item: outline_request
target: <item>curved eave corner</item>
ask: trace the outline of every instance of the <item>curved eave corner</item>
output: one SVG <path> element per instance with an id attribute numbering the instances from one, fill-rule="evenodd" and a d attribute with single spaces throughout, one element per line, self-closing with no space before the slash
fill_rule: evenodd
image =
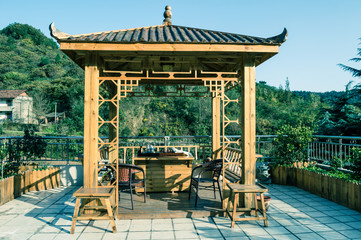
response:
<path id="1" fill-rule="evenodd" d="M 275 43 L 281 45 L 287 40 L 288 32 L 286 28 L 284 28 L 283 32 L 281 34 L 271 37 L 267 38 L 267 40 L 272 41 L 270 42 Z"/>
<path id="2" fill-rule="evenodd" d="M 57 29 L 55 26 L 54 22 L 52 22 L 49 26 L 50 33 L 52 37 L 53 37 L 58 41 L 60 40 L 69 38 L 72 35 L 63 32 Z"/>

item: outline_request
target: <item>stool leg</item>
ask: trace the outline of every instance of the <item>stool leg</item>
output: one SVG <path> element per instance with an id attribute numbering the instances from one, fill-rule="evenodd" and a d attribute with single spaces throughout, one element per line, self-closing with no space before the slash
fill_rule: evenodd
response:
<path id="1" fill-rule="evenodd" d="M 262 206 L 262 211 L 264 219 L 264 226 L 267 227 L 268 227 L 267 218 L 265 206 L 263 193 L 260 193 L 261 202 Z"/>
<path id="2" fill-rule="evenodd" d="M 76 225 L 76 223 L 79 211 L 80 205 L 80 204 L 81 199 L 80 198 L 76 198 L 76 202 L 73 216 L 72 221 L 71 229 L 70 230 L 70 234 L 74 234 L 75 229 Z"/>
<path id="3" fill-rule="evenodd" d="M 258 193 L 253 193 L 254 200 L 255 206 L 255 211 L 256 217 L 259 217 L 258 209 L 257 194 Z"/>
<path id="4" fill-rule="evenodd" d="M 110 201 L 109 199 L 105 199 L 105 203 L 106 203 L 107 210 L 110 220 L 110 221 L 112 228 L 113 233 L 116 233 L 117 232 L 114 220 L 113 211 L 111 206 Z"/>
<path id="5" fill-rule="evenodd" d="M 236 213 L 238 203 L 239 199 L 239 193 L 235 193 L 233 208 L 232 220 L 231 224 L 231 228 L 233 228 L 235 223 Z"/>

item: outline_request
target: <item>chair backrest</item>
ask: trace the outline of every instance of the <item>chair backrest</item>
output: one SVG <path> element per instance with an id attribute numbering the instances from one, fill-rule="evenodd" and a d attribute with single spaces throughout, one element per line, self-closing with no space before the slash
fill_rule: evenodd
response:
<path id="1" fill-rule="evenodd" d="M 118 167 L 118 182 L 122 183 L 131 182 L 132 180 L 132 173 L 135 173 L 141 171 L 143 172 L 143 177 L 145 177 L 144 175 L 144 171 L 142 167 L 130 164 L 119 164 Z"/>
<path id="2" fill-rule="evenodd" d="M 213 177 L 216 177 L 218 179 L 221 174 L 222 169 L 223 165 L 223 159 L 218 159 L 206 163 L 202 165 L 202 168 L 204 168 L 206 172 L 207 171 L 212 171 L 213 173 Z"/>
<path id="3" fill-rule="evenodd" d="M 130 167 L 126 166 L 119 165 L 118 168 L 118 181 L 121 182 L 129 182 L 130 180 Z"/>

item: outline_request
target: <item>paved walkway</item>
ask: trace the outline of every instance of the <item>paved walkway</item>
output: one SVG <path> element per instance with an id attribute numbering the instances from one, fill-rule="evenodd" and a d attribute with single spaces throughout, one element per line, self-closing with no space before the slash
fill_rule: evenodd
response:
<path id="1" fill-rule="evenodd" d="M 114 234 L 110 231 L 109 221 L 82 221 L 77 223 L 75 235 L 70 235 L 71 217 L 73 212 L 75 199 L 71 195 L 77 189 L 73 187 L 64 187 L 53 190 L 42 191 L 29 193 L 0 207 L 0 239 L 34 239 L 38 240 L 65 239 L 84 239 L 88 240 L 99 239 L 196 239 L 308 239 L 361 239 L 361 213 L 349 209 L 294 187 L 275 185 L 268 185 L 272 198 L 269 213 L 269 227 L 263 228 L 263 221 L 255 222 L 238 222 L 232 230 L 229 219 L 220 217 L 205 218 L 155 219 L 133 220 L 116 220 L 118 233 Z"/>

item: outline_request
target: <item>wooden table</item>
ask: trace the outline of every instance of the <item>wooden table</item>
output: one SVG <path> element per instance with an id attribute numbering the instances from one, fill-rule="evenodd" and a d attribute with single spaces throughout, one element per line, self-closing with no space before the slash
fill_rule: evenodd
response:
<path id="1" fill-rule="evenodd" d="M 235 183 L 227 183 L 227 185 L 231 191 L 230 198 L 228 202 L 226 211 L 231 220 L 231 228 L 234 227 L 235 221 L 239 221 L 260 220 L 264 220 L 264 226 L 266 227 L 268 226 L 265 206 L 263 193 L 268 191 L 268 189 L 262 185 L 258 184 L 259 185 L 247 185 Z M 254 199 L 253 204 L 254 202 L 254 207 L 248 208 L 237 208 L 239 201 L 239 193 L 252 193 Z M 238 214 L 242 215 L 247 212 L 251 212 L 255 210 L 256 217 L 252 217 L 236 218 L 236 213 L 239 212 Z M 257 193 L 260 194 L 261 203 L 262 207 L 261 212 L 262 216 L 260 217 L 258 212 Z M 233 210 L 231 216 L 230 209 L 230 204 L 233 203 Z"/>
<path id="2" fill-rule="evenodd" d="M 79 189 L 73 194 L 76 198 L 76 202 L 74 212 L 72 219 L 72 224 L 70 234 L 73 234 L 75 230 L 77 220 L 110 220 L 111 225 L 113 233 L 117 232 L 114 220 L 114 212 L 115 208 L 111 203 L 111 198 L 115 191 L 115 187 L 100 187 L 94 188 L 83 188 L 83 187 Z M 81 199 L 99 200 L 99 202 L 105 202 L 105 206 L 84 206 L 84 203 L 81 205 Z M 105 210 L 106 214 L 101 213 L 93 214 L 86 214 L 84 210 L 99 210 L 97 211 Z"/>
<path id="3" fill-rule="evenodd" d="M 188 191 L 190 185 L 190 181 L 192 168 L 193 157 L 181 156 L 166 156 L 162 157 L 134 157 L 134 164 L 139 166 L 143 168 L 145 172 L 146 178 L 146 192 L 161 192 Z"/>

